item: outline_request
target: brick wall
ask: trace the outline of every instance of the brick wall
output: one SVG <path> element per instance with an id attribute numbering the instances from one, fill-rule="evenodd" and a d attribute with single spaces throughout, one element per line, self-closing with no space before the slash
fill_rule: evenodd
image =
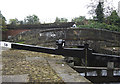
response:
<path id="1" fill-rule="evenodd" d="M 20 33 L 27 31 L 30 31 L 27 29 L 9 29 L 11 30 L 3 31 L 2 34 L 2 39 L 5 40 L 13 36 L 15 36 Z"/>

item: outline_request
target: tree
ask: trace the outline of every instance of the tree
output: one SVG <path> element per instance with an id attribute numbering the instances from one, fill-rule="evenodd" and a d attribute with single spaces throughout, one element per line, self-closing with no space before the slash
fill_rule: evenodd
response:
<path id="1" fill-rule="evenodd" d="M 21 24 L 19 25 L 23 25 L 24 22 L 22 20 L 18 22 Z"/>
<path id="2" fill-rule="evenodd" d="M 65 18 L 61 18 L 60 21 L 61 22 L 67 22 L 69 20 Z"/>
<path id="3" fill-rule="evenodd" d="M 60 19 L 57 17 L 56 16 L 55 23 L 60 23 Z"/>
<path id="4" fill-rule="evenodd" d="M 27 24 L 40 24 L 39 19 L 37 15 L 28 15 L 30 16 L 26 16 L 25 20 L 24 18 L 24 23 Z"/>
<path id="5" fill-rule="evenodd" d="M 6 18 L 1 14 L 1 10 L 0 13 L 0 28 L 5 28 L 6 26 Z"/>
<path id="6" fill-rule="evenodd" d="M 19 22 L 17 18 L 13 19 L 11 19 L 9 20 L 9 24 L 13 25 L 17 25 Z"/>
<path id="7" fill-rule="evenodd" d="M 95 9 L 96 17 L 97 21 L 101 23 L 102 23 L 104 19 L 103 6 L 103 2 L 99 2 L 99 4 L 97 6 L 96 11 Z"/>
<path id="8" fill-rule="evenodd" d="M 115 8 L 113 5 L 113 0 L 91 0 L 91 4 L 90 2 L 87 6 L 88 10 L 89 8 L 88 14 L 92 15 L 92 17 L 96 16 L 96 12 L 95 11 L 99 3 L 99 2 L 103 2 L 103 10 L 104 16 L 105 18 L 109 16 L 110 16 L 110 15 Z"/>
<path id="9" fill-rule="evenodd" d="M 57 16 L 54 23 L 59 23 L 63 22 L 63 23 L 68 21 L 68 19 L 64 18 L 59 18 Z"/>
<path id="10" fill-rule="evenodd" d="M 76 17 L 72 19 L 72 22 L 74 22 L 78 25 L 84 25 L 84 21 L 86 20 L 85 16 L 78 16 L 80 17 Z"/>
<path id="11" fill-rule="evenodd" d="M 117 13 L 115 9 L 108 18 L 107 16 L 107 23 L 110 25 L 115 25 L 120 26 L 120 18 Z"/>

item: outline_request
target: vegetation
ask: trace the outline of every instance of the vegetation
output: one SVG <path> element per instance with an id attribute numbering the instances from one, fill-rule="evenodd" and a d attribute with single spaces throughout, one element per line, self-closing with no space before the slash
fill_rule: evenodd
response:
<path id="1" fill-rule="evenodd" d="M 114 10 L 108 18 L 107 16 L 107 22 L 106 20 L 107 24 L 112 25 L 116 25 L 120 27 L 120 17 L 118 16 L 116 11 Z"/>
<path id="2" fill-rule="evenodd" d="M 95 9 L 96 17 L 97 21 L 101 23 L 104 21 L 104 17 L 103 8 L 103 2 L 99 2 L 99 4 L 97 6 L 96 11 Z"/>
<path id="3" fill-rule="evenodd" d="M 63 23 L 68 21 L 68 19 L 64 18 L 59 18 L 57 16 L 54 23 L 61 23 L 62 22 Z"/>
<path id="4" fill-rule="evenodd" d="M 118 26 L 114 25 L 109 25 L 105 23 L 101 23 L 94 21 L 95 22 L 91 21 L 93 22 L 89 21 L 89 24 L 83 25 L 78 25 L 79 28 L 90 28 L 103 29 L 114 31 L 116 31 L 120 32 L 120 28 Z"/>
<path id="5" fill-rule="evenodd" d="M 85 16 L 78 16 L 80 17 L 76 17 L 72 19 L 72 22 L 74 22 L 78 25 L 84 25 L 85 24 L 84 21 L 86 20 Z"/>
<path id="6" fill-rule="evenodd" d="M 95 15 L 96 17 L 96 12 L 95 11 L 99 3 L 102 3 L 102 7 L 104 11 L 103 10 L 104 16 L 105 17 L 106 17 L 110 16 L 111 12 L 116 8 L 113 6 L 113 0 L 91 0 L 91 3 L 89 4 L 87 4 L 87 8 L 89 9 L 88 14 L 89 14 L 94 17 Z"/>
<path id="7" fill-rule="evenodd" d="M 103 17 L 97 17 L 100 18 L 96 21 L 97 20 L 88 20 L 88 24 L 82 25 L 77 25 L 78 27 L 83 28 L 91 28 L 104 29 L 113 31 L 117 31 L 120 32 L 120 18 L 117 14 L 115 10 L 111 13 L 111 15 L 106 18 L 102 18 L 105 20 L 103 21 L 101 21 L 101 18 Z"/>
<path id="8" fill-rule="evenodd" d="M 40 24 L 38 16 L 33 14 L 33 15 L 26 16 L 25 20 L 24 18 L 24 23 L 27 24 Z"/>
<path id="9" fill-rule="evenodd" d="M 21 42 L 17 42 L 15 43 L 23 44 L 26 42 L 22 41 Z"/>
<path id="10" fill-rule="evenodd" d="M 104 29 L 113 31 L 117 31 L 120 32 L 120 18 L 117 14 L 116 10 L 112 10 L 115 8 L 110 8 L 108 5 L 109 9 L 104 7 L 104 2 L 97 1 L 98 4 L 96 5 L 90 4 L 91 7 L 93 7 L 93 10 L 91 10 L 90 9 L 89 14 L 93 14 L 93 19 L 90 19 L 86 20 L 87 22 L 87 24 L 77 24 L 77 27 L 84 28 L 91 28 Z M 81 20 L 81 18 L 77 18 L 77 20 L 71 20 L 77 23 L 78 21 L 82 21 Z M 108 14 L 105 12 L 106 10 L 109 11 L 109 14 Z M 82 20 L 83 23 L 85 20 L 86 19 Z M 95 3 L 95 0 L 91 0 L 94 1 Z M 76 19 L 75 17 L 74 19 Z"/>
<path id="11" fill-rule="evenodd" d="M 9 24 L 14 25 L 20 24 L 19 23 L 19 22 L 17 18 L 13 19 L 11 19 L 9 20 Z"/>
<path id="12" fill-rule="evenodd" d="M 1 13 L 0 11 L 0 28 L 6 28 L 6 19 Z"/>

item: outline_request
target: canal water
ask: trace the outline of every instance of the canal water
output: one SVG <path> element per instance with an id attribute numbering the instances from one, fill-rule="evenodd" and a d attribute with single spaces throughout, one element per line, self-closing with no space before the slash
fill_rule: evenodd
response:
<path id="1" fill-rule="evenodd" d="M 87 76 L 97 76 L 97 72 L 95 71 L 91 71 L 93 72 L 87 72 Z M 120 76 L 120 70 L 116 71 L 114 71 L 114 76 Z M 107 76 L 107 70 L 102 70 L 102 76 Z M 81 76 L 85 76 L 85 73 L 80 73 Z"/>
<path id="2" fill-rule="evenodd" d="M 87 76 L 97 76 L 97 72 L 95 71 L 91 71 L 93 72 L 87 72 Z M 113 72 L 114 76 L 120 76 L 120 70 L 116 71 Z M 102 76 L 107 76 L 107 70 L 102 70 L 102 74 L 101 72 Z M 120 84 L 120 82 L 118 83 L 93 83 L 96 84 Z M 81 76 L 85 76 L 85 73 L 80 73 Z"/>

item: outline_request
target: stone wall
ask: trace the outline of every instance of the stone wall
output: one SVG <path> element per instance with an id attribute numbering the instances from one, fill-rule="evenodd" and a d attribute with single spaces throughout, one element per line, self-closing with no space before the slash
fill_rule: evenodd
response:
<path id="1" fill-rule="evenodd" d="M 48 46 L 52 47 L 56 47 L 55 43 L 57 39 L 62 39 L 66 40 L 66 45 L 78 44 L 82 44 L 81 45 L 87 42 L 88 43 L 89 43 L 91 48 L 95 50 L 96 52 L 107 53 L 112 53 L 113 55 L 113 52 L 106 50 L 105 49 L 105 48 L 112 47 L 120 47 L 120 33 L 116 32 L 114 32 L 106 30 L 91 29 L 83 28 L 61 28 L 57 29 L 41 30 L 37 29 L 20 34 L 13 38 L 8 41 L 21 42 L 23 42 L 27 44 L 37 45 L 44 46 L 48 47 Z"/>

